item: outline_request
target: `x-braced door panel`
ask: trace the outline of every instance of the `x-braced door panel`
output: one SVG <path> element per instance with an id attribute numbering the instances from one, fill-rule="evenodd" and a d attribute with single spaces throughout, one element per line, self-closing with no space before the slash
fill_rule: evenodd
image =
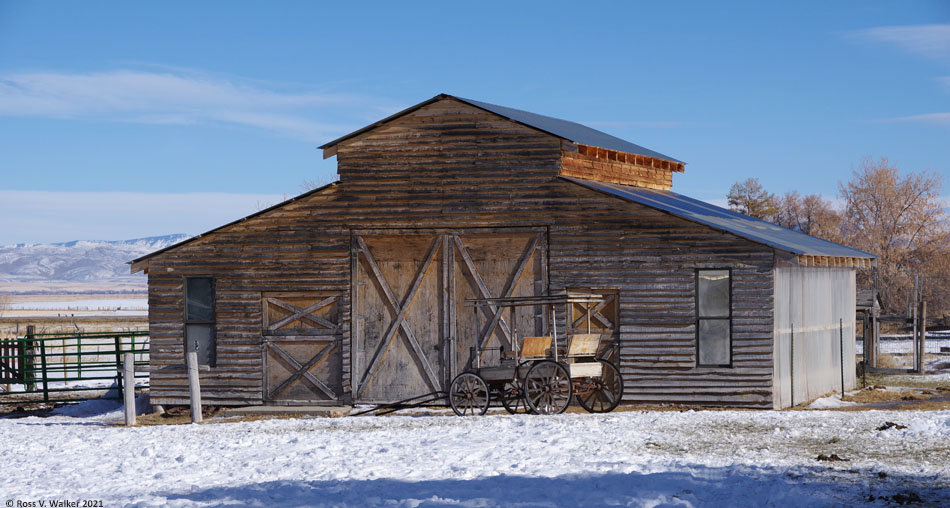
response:
<path id="1" fill-rule="evenodd" d="M 342 391 L 340 304 L 341 295 L 337 293 L 307 292 L 269 292 L 262 295 L 264 367 L 265 371 L 264 388 L 266 400 L 276 403 L 336 403 L 341 399 Z"/>
<path id="2" fill-rule="evenodd" d="M 478 341 L 483 361 L 496 361 L 498 352 L 487 348 L 503 347 L 509 351 L 513 348 L 513 338 L 542 334 L 546 329 L 549 318 L 541 307 L 503 308 L 492 306 L 473 307 L 465 301 L 474 298 L 498 298 L 542 295 L 547 291 L 545 236 L 542 232 L 516 235 L 454 234 L 452 240 L 456 254 L 454 274 L 456 287 L 455 306 L 457 310 L 456 326 L 458 339 L 455 345 L 455 357 L 459 363 L 452 365 L 453 374 L 463 371 L 473 360 L 472 349 Z"/>
<path id="3" fill-rule="evenodd" d="M 546 289 L 546 235 L 543 230 L 480 229 L 456 231 L 389 231 L 353 232 L 353 252 L 353 383 L 355 400 L 369 402 L 392 402 L 444 389 L 469 358 L 469 350 L 478 339 L 483 345 L 511 344 L 512 328 L 526 330 L 540 327 L 542 317 L 525 314 L 515 323 L 495 309 L 485 309 L 477 335 L 473 330 L 475 320 L 465 302 L 465 298 L 543 294 Z"/>
<path id="4" fill-rule="evenodd" d="M 573 292 L 595 294 L 601 295 L 602 301 L 594 305 L 589 304 L 575 303 L 571 305 L 571 320 L 570 329 L 571 333 L 591 333 L 600 335 L 600 344 L 597 357 L 609 359 L 616 362 L 620 359 L 614 357 L 619 346 L 617 342 L 619 338 L 619 292 L 617 288 L 604 288 L 576 287 L 567 289 Z"/>

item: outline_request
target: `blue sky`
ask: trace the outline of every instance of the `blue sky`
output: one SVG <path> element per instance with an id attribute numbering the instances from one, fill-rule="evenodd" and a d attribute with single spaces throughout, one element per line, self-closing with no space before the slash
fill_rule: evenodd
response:
<path id="1" fill-rule="evenodd" d="M 0 1 L 0 245 L 85 239 L 119 239 L 175 233 L 200 233 L 300 192 L 304 180 L 330 181 L 335 173 L 335 158 L 323 160 L 318 145 L 443 92 L 584 123 L 687 162 L 686 172 L 675 177 L 673 190 L 720 204 L 733 182 L 755 176 L 772 192 L 821 193 L 831 199 L 863 157 L 887 156 L 905 170 L 930 170 L 950 176 L 950 3 L 946 2 L 477 2 L 34 2 Z"/>

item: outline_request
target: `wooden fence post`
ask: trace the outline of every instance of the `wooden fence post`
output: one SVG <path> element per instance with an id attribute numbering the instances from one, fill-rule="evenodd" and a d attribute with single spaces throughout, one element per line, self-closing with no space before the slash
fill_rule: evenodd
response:
<path id="1" fill-rule="evenodd" d="M 872 367 L 878 367 L 879 362 L 880 344 L 880 316 L 878 311 L 874 311 L 874 317 L 872 325 L 872 341 L 873 345 L 872 356 Z"/>
<path id="2" fill-rule="evenodd" d="M 132 427 L 136 422 L 135 392 L 134 371 L 134 357 L 133 353 L 128 352 L 123 354 L 124 384 L 124 402 L 125 424 Z"/>
<path id="3" fill-rule="evenodd" d="M 188 378 L 192 423 L 199 423 L 202 421 L 201 406 L 201 399 L 198 367 L 197 352 L 193 351 L 186 354 L 186 361 Z"/>

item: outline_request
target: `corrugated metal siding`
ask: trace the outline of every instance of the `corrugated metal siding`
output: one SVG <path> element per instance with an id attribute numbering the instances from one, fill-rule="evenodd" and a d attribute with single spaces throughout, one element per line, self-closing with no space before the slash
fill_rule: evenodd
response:
<path id="1" fill-rule="evenodd" d="M 839 337 L 842 329 L 844 340 L 844 360 L 843 367 L 846 390 L 855 388 L 856 376 L 854 364 L 855 352 L 855 269 L 840 267 L 802 267 L 783 264 L 775 268 L 774 302 L 775 308 L 774 330 L 773 403 L 775 408 L 783 408 L 809 401 L 833 391 L 841 391 L 842 358 Z M 794 352 L 790 349 L 794 325 Z M 843 328 L 839 329 L 839 322 L 843 322 Z M 794 398 L 791 392 L 794 381 Z"/>

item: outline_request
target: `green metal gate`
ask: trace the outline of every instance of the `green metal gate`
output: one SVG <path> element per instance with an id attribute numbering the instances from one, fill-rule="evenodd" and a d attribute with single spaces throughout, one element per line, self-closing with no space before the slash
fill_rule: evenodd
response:
<path id="1" fill-rule="evenodd" d="M 0 341 L 0 385 L 6 385 L 7 390 L 0 393 L 0 404 L 32 402 L 61 402 L 103 397 L 102 391 L 108 398 L 121 398 L 123 385 L 122 372 L 122 357 L 124 353 L 134 353 L 135 379 L 148 379 L 149 331 L 133 331 L 60 334 L 37 334 L 28 332 L 24 337 Z"/>

